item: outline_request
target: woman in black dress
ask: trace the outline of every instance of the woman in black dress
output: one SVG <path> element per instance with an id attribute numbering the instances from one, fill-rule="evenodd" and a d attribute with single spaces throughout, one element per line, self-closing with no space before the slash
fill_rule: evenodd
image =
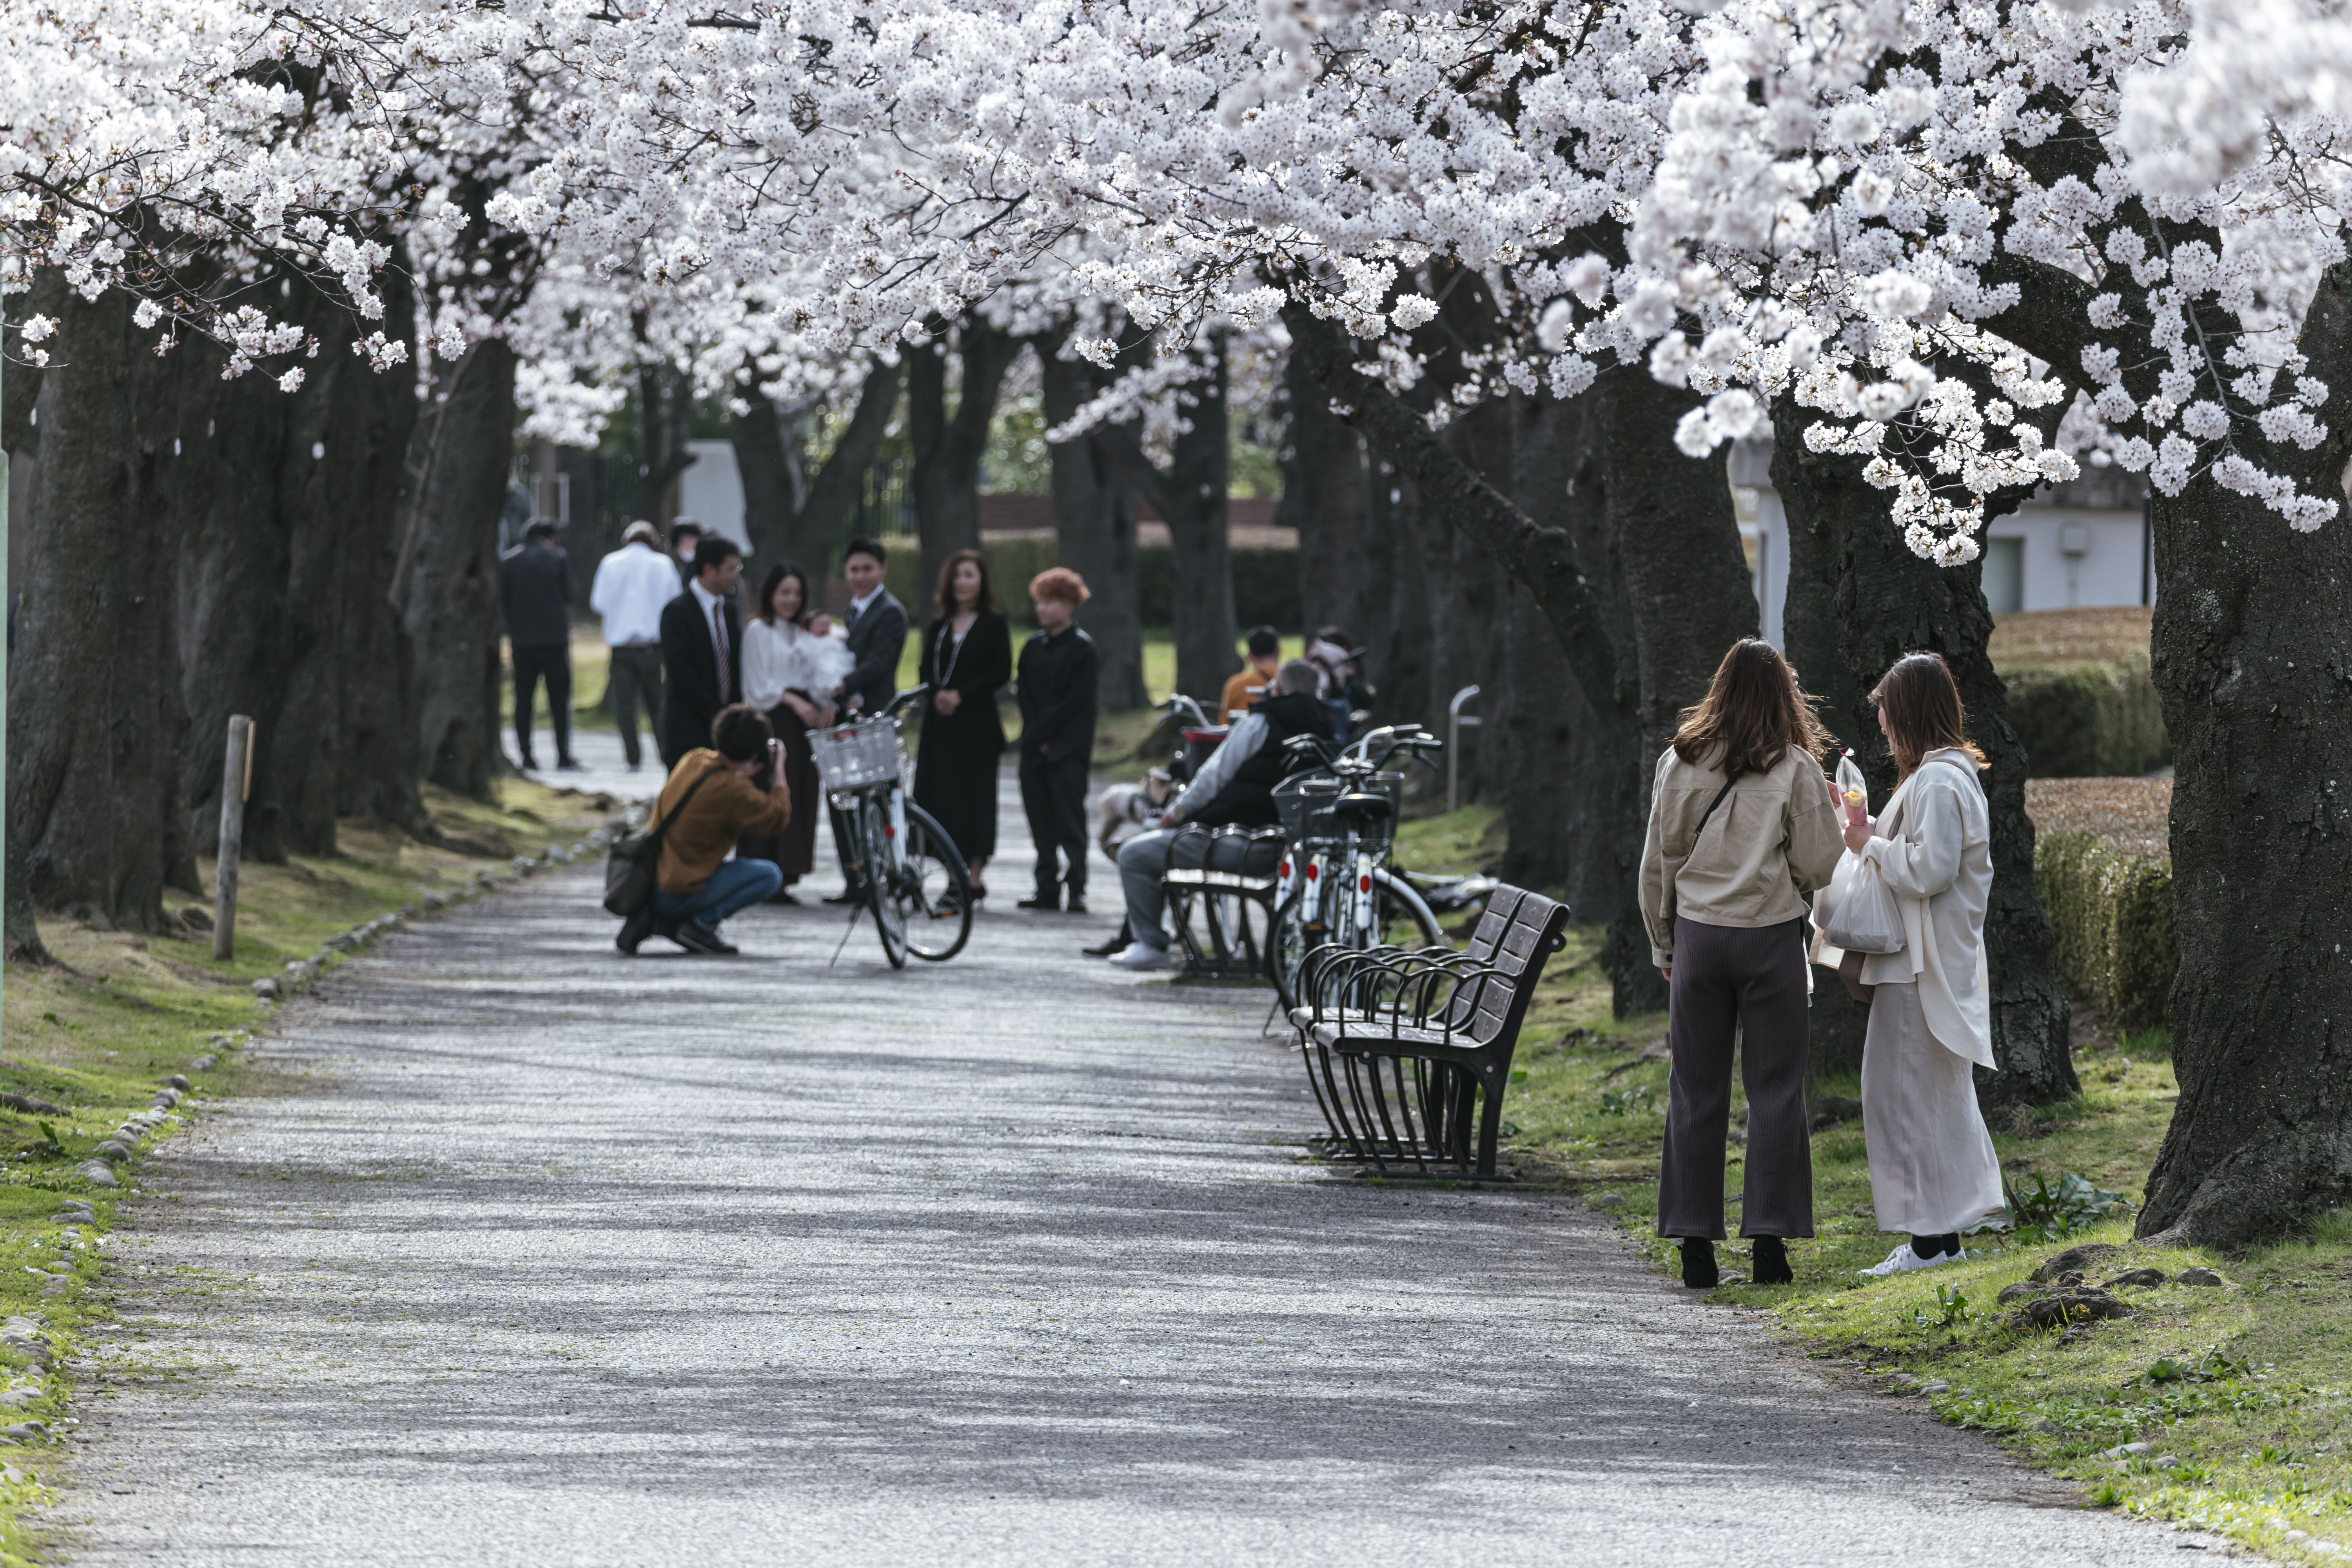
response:
<path id="1" fill-rule="evenodd" d="M 915 802 L 937 819 L 967 860 L 973 898 L 984 898 L 983 870 L 995 850 L 999 759 L 1005 743 L 995 694 L 1012 677 L 1011 649 L 1007 619 L 995 609 L 987 565 L 981 551 L 959 550 L 943 564 L 935 616 L 923 650 L 920 679 L 934 689 L 921 725 L 914 794 Z"/>

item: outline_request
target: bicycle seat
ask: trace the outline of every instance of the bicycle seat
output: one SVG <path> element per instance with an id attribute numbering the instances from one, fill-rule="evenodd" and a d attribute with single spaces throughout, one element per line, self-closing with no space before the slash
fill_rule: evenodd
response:
<path id="1" fill-rule="evenodd" d="M 1394 816 L 1394 806 L 1385 795 L 1368 793 L 1350 793 L 1339 795 L 1333 803 L 1331 809 L 1334 818 L 1339 822 L 1364 825 L 1388 821 Z"/>

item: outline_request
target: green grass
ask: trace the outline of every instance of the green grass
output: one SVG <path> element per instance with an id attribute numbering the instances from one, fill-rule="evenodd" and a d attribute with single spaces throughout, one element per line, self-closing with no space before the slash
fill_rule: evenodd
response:
<path id="1" fill-rule="evenodd" d="M 242 867 L 236 959 L 215 963 L 208 932 L 155 935 L 101 931 L 62 920 L 40 921 L 41 940 L 59 963 L 53 968 L 9 963 L 0 1008 L 0 1089 L 58 1107 L 55 1112 L 0 1108 L 0 1313 L 37 1316 L 60 1363 L 84 1324 L 106 1314 L 85 1295 L 119 1200 L 137 1191 L 136 1163 L 118 1165 L 119 1191 L 95 1185 L 77 1170 L 127 1116 L 146 1109 L 163 1079 L 178 1073 L 193 1079 L 196 1094 L 173 1109 L 184 1123 L 203 1114 L 205 1096 L 271 1089 L 268 1076 L 245 1067 L 218 1039 L 238 1041 L 259 1022 L 249 982 L 317 951 L 324 939 L 436 889 L 452 889 L 509 856 L 574 839 L 612 815 L 610 798 L 502 780 L 496 806 L 428 789 L 426 801 L 444 839 L 479 853 L 426 844 L 355 821 L 340 826 L 341 855 Z M 18 1521 L 19 1510 L 49 1499 L 64 1458 L 52 1443 L 37 1438 L 0 1451 L 0 1564 L 30 1562 L 37 1546 Z M 41 1374 L 24 1352 L 0 1341 L 0 1379 L 38 1390 L 0 1423 L 60 1420 L 71 1379 Z M 70 1236 L 75 1269 L 61 1287 L 28 1269 L 58 1258 Z M 77 1196 L 95 1205 L 95 1225 L 67 1226 L 60 1207 Z M 168 910 L 210 904 L 173 893 Z M 204 1055 L 215 1058 L 208 1070 L 192 1067 Z"/>
<path id="2" fill-rule="evenodd" d="M 1903 1238 L 1879 1232 L 1872 1206 L 1863 1125 L 1853 1120 L 1812 1137 L 1817 1237 L 1790 1245 L 1797 1282 L 1782 1288 L 1727 1284 L 1710 1299 L 1764 1312 L 1819 1358 L 1903 1397 L 1924 1397 L 1937 1418 L 1985 1432 L 2024 1460 L 2081 1483 L 2095 1504 L 2218 1531 L 2289 1560 L 2335 1561 L 2325 1546 L 2352 1547 L 2352 1209 L 2330 1213 L 2303 1239 L 2236 1257 L 2134 1245 L 2126 1216 L 2051 1240 L 1972 1237 L 1967 1261 L 1894 1279 L 1864 1281 L 1855 1275 Z M 1664 1272 L 1679 1261 L 1670 1243 L 1655 1237 L 1656 1182 L 1667 1085 L 1664 1014 L 1615 1019 L 1597 958 L 1602 930 L 1579 926 L 1548 968 L 1524 1026 L 1504 1114 L 1514 1161 L 1527 1175 L 1570 1184 L 1610 1212 Z M 1993 1144 L 2011 1184 L 2057 1183 L 2069 1172 L 2137 1200 L 2179 1096 L 2164 1030 L 2119 1037 L 2088 1021 L 2077 1030 L 2075 1062 L 2084 1089 L 2066 1103 L 1993 1118 Z M 2133 1268 L 2212 1268 L 2227 1284 L 2117 1289 L 2135 1315 L 2086 1326 L 2063 1344 L 2057 1330 L 2018 1329 L 1996 1297 L 2056 1253 L 2090 1241 L 2122 1247 L 2084 1271 L 2094 1286 Z M 1489 806 L 1406 824 L 1399 857 L 1417 871 L 1465 871 L 1490 856 L 1499 830 Z M 1751 1264 L 1744 1243 L 1717 1247 L 1727 1279 L 1745 1279 Z M 1729 1228 L 1738 1231 L 1741 1148 L 1728 1150 Z M 1814 1096 L 1859 1096 L 1851 1079 L 1812 1085 Z M 2138 1456 L 2109 1457 L 2106 1451 L 2135 1441 L 2150 1445 Z M 1734 1083 L 1735 1126 L 1746 1110 Z"/>

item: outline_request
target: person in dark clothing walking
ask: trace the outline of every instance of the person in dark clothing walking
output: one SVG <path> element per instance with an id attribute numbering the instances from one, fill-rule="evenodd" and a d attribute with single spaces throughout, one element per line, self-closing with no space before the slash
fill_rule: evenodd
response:
<path id="1" fill-rule="evenodd" d="M 1013 674 L 1007 618 L 995 608 L 985 557 L 976 549 L 953 553 L 943 566 L 938 592 L 937 616 L 924 647 L 920 680 L 932 688 L 929 711 L 923 714 L 913 794 L 915 802 L 941 824 L 966 863 L 972 898 L 985 898 L 985 863 L 995 855 L 999 767 L 1005 741 L 995 694 Z"/>
<path id="2" fill-rule="evenodd" d="M 1317 693 L 1322 679 L 1317 668 L 1306 660 L 1291 660 L 1279 666 L 1271 693 L 1257 702 L 1236 722 L 1183 793 L 1163 814 L 1159 828 L 1137 836 L 1120 847 L 1118 858 L 1129 941 L 1110 961 L 1123 968 L 1148 970 L 1168 967 L 1170 938 L 1163 925 L 1163 879 L 1171 845 L 1181 825 L 1270 826 L 1280 819 L 1273 791 L 1301 763 L 1287 751 L 1287 742 L 1304 733 L 1334 739 L 1334 724 L 1328 705 Z"/>
<path id="3" fill-rule="evenodd" d="M 1088 838 L 1085 820 L 1085 798 L 1097 713 L 1098 654 L 1087 634 L 1072 625 L 1076 607 L 1091 595 L 1077 573 L 1057 566 L 1039 574 L 1029 585 L 1039 629 L 1024 645 L 1019 659 L 1017 689 L 1024 726 L 1019 744 L 1019 777 L 1026 817 L 1037 849 L 1034 896 L 1019 901 L 1019 908 L 1085 913 Z M 1066 873 L 1057 865 L 1057 855 L 1067 857 Z"/>
<path id="4" fill-rule="evenodd" d="M 696 574 L 685 592 L 669 601 L 660 615 L 660 643 L 665 671 L 660 740 L 665 764 L 674 768 L 678 759 L 709 743 L 711 724 L 721 710 L 738 701 L 741 689 L 741 625 L 735 594 L 742 563 L 739 545 L 722 536 L 710 533 L 697 545 Z"/>
<path id="5" fill-rule="evenodd" d="M 534 772 L 538 766 L 533 752 L 533 710 L 537 686 L 545 683 L 560 769 L 573 770 L 581 766 L 571 754 L 570 581 L 568 553 L 555 543 L 556 525 L 548 521 L 536 521 L 526 530 L 523 545 L 502 558 L 500 564 L 500 599 L 510 647 L 514 681 L 514 723 L 522 768 Z"/>

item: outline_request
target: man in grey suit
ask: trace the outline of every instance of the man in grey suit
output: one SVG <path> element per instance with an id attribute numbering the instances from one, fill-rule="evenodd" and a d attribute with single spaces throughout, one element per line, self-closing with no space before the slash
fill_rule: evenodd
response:
<path id="1" fill-rule="evenodd" d="M 853 596 L 845 618 L 847 646 L 854 667 L 834 691 L 835 705 L 845 710 L 854 703 L 860 713 L 879 714 L 897 690 L 898 672 L 909 624 L 907 609 L 883 586 L 887 557 L 884 546 L 873 538 L 861 536 L 852 540 L 845 550 L 842 571 Z M 845 868 L 850 862 L 845 824 L 836 813 L 833 819 L 836 847 Z M 863 898 L 861 886 L 852 877 L 842 893 L 824 900 L 835 904 L 852 902 Z"/>

